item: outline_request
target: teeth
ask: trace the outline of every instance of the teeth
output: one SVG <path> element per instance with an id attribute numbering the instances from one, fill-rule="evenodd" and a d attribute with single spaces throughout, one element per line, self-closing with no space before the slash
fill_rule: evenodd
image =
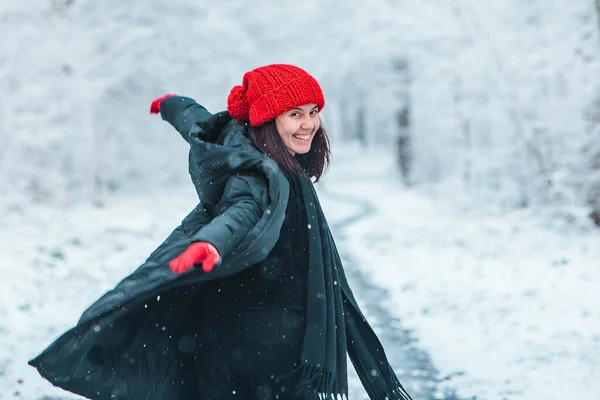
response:
<path id="1" fill-rule="evenodd" d="M 296 135 L 292 135 L 299 140 L 301 140 L 305 141 L 309 139 L 310 137 L 310 135 L 300 135 L 294 134 Z"/>

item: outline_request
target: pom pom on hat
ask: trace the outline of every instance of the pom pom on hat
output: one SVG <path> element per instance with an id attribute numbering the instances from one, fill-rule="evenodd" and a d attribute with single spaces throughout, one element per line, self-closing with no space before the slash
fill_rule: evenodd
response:
<path id="1" fill-rule="evenodd" d="M 237 86 L 233 87 L 228 97 L 227 104 L 228 102 L 228 112 L 235 120 L 244 122 L 249 120 L 249 110 L 250 106 L 248 102 L 247 97 L 246 89 L 242 86 Z"/>

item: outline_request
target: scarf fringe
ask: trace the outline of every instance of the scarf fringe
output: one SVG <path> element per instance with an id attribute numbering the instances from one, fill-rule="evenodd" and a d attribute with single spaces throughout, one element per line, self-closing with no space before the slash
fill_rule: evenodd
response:
<path id="1" fill-rule="evenodd" d="M 390 366 L 389 369 L 389 386 L 383 389 L 376 389 L 371 385 L 366 385 L 365 388 L 370 398 L 374 399 L 391 400 L 413 400 L 397 378 Z"/>
<path id="2" fill-rule="evenodd" d="M 404 388 L 391 367 L 388 363 L 388 370 L 391 383 L 390 392 L 389 394 L 384 395 L 383 399 L 392 400 L 413 400 L 406 390 Z"/>
<path id="3" fill-rule="evenodd" d="M 348 396 L 344 393 L 333 394 L 318 393 L 316 398 L 319 400 L 348 400 Z"/>
<path id="4" fill-rule="evenodd" d="M 381 397 L 377 397 L 386 400 L 412 400 L 412 399 L 402 386 L 399 386 L 399 387 L 384 392 Z"/>
<path id="5" fill-rule="evenodd" d="M 366 384 L 365 389 L 367 393 L 371 399 L 391 400 L 413 400 L 403 387 L 400 385 L 396 387 L 391 387 L 377 391 L 367 385 Z"/>
<path id="6" fill-rule="evenodd" d="M 359 366 L 355 365 L 357 372 L 370 399 L 393 400 L 413 400 L 412 398 L 404 388 L 389 364 L 386 379 L 378 379 L 372 380 L 369 378 L 373 373 L 367 373 L 363 366 Z M 379 372 L 375 375 L 380 375 Z"/>
<path id="7" fill-rule="evenodd" d="M 347 400 L 347 394 L 344 390 L 338 391 L 338 382 L 336 374 L 328 371 L 324 371 L 322 367 L 305 364 L 295 369 L 290 372 L 278 377 L 278 381 L 295 377 L 294 381 L 298 382 L 294 387 L 296 396 L 304 396 L 307 398 L 315 398 L 320 400 L 324 399 Z"/>

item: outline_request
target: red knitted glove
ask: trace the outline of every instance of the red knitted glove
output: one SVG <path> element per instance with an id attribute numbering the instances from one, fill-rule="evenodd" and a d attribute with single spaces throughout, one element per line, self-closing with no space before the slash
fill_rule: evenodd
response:
<path id="1" fill-rule="evenodd" d="M 154 100 L 151 104 L 150 109 L 150 113 L 153 114 L 158 114 L 160 111 L 160 105 L 162 101 L 170 97 L 173 97 L 177 95 L 175 94 L 167 94 L 163 96 Z"/>
<path id="2" fill-rule="evenodd" d="M 194 266 L 196 264 L 202 264 L 202 269 L 206 272 L 210 272 L 219 261 L 220 257 L 218 250 L 211 244 L 207 242 L 196 242 L 189 245 L 187 249 L 176 258 L 171 261 L 169 265 L 170 269 L 175 273 L 183 273 Z"/>

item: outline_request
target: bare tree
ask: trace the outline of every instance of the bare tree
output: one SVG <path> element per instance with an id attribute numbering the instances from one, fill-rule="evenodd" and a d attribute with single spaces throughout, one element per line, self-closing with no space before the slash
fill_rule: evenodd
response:
<path id="1" fill-rule="evenodd" d="M 355 131 L 356 135 L 356 139 L 364 146 L 368 146 L 367 135 L 367 129 L 365 105 L 365 94 L 361 92 L 359 96 L 359 106 L 357 110 L 356 120 L 355 121 L 356 127 Z"/>
<path id="2" fill-rule="evenodd" d="M 398 60 L 394 62 L 394 70 L 398 73 L 400 85 L 400 98 L 401 104 L 396 114 L 397 118 L 397 131 L 398 135 L 396 144 L 397 148 L 397 153 L 396 157 L 399 169 L 404 182 L 408 187 L 411 183 L 411 168 L 413 160 L 411 137 L 411 119 L 410 96 L 409 86 L 410 80 L 408 64 L 405 60 Z"/>
<path id="3" fill-rule="evenodd" d="M 600 146 L 598 146 L 598 138 L 600 138 L 600 96 L 599 94 L 593 103 L 592 103 L 588 117 L 593 127 L 591 135 L 590 145 L 587 152 L 588 154 L 590 171 L 594 177 L 588 190 L 587 197 L 587 203 L 591 209 L 590 217 L 594 223 L 600 227 Z M 600 6 L 600 0 L 597 0 L 596 4 Z"/>
<path id="4" fill-rule="evenodd" d="M 600 30 L 600 0 L 596 0 L 596 14 L 598 22 L 599 32 Z"/>
<path id="5" fill-rule="evenodd" d="M 353 135 L 353 130 L 352 121 L 347 117 L 352 114 L 352 110 L 349 102 L 345 96 L 342 96 L 342 98 L 339 102 L 339 110 L 341 117 L 341 132 L 340 136 L 343 141 L 347 141 L 352 139 Z"/>

